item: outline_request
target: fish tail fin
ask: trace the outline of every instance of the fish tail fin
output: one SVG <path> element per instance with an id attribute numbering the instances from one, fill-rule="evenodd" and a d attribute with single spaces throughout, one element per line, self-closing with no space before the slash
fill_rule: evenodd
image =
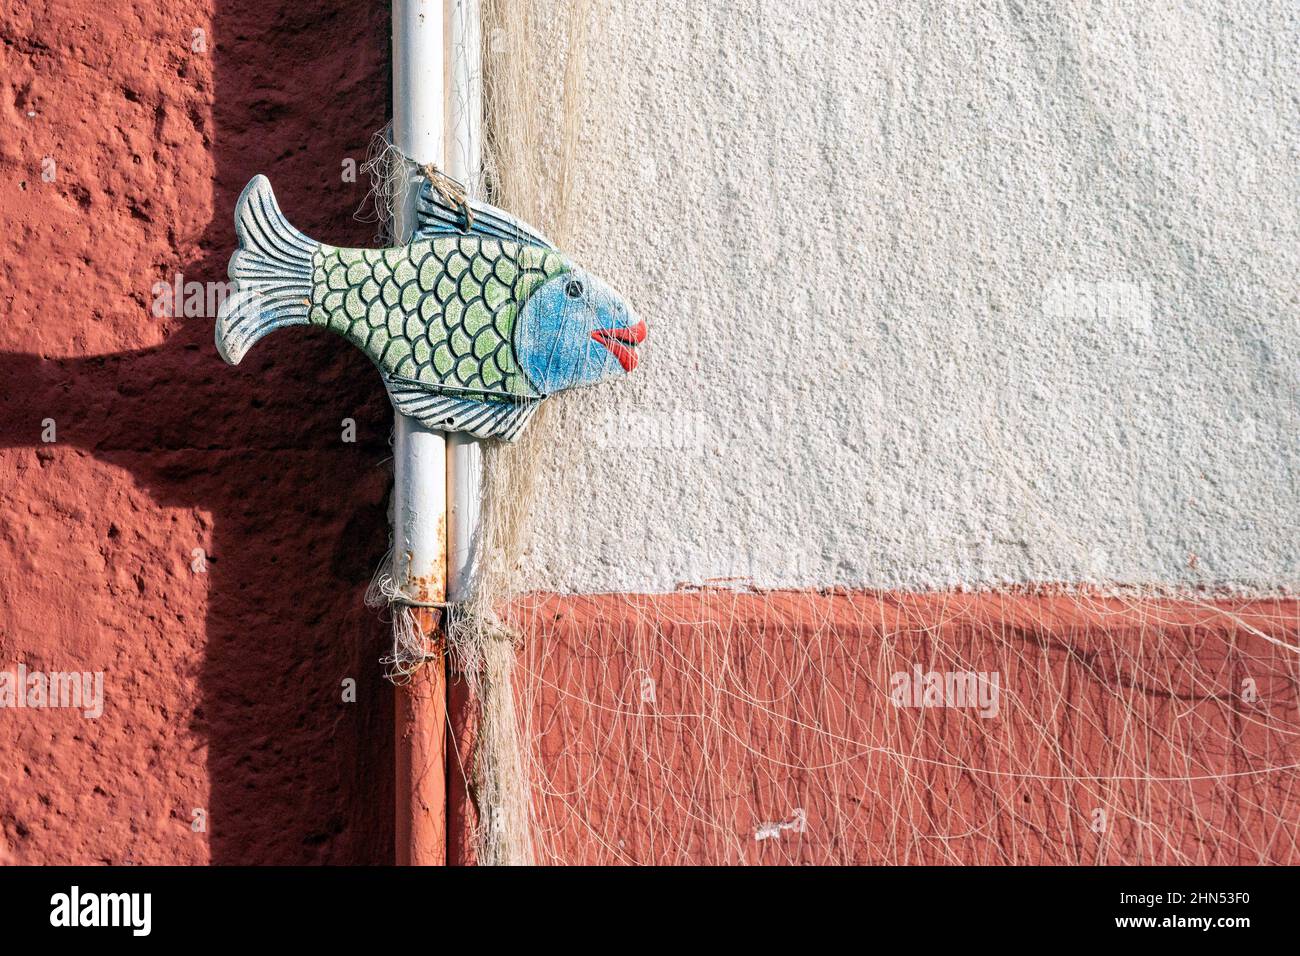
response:
<path id="1" fill-rule="evenodd" d="M 286 326 L 307 324 L 312 292 L 312 261 L 319 244 L 294 228 L 279 209 L 266 176 L 257 175 L 245 187 L 236 205 L 235 222 L 240 246 L 230 260 L 228 272 L 236 291 L 223 304 L 217 316 L 215 338 L 218 352 L 225 361 L 233 365 L 240 361 L 255 342 L 273 330 Z"/>

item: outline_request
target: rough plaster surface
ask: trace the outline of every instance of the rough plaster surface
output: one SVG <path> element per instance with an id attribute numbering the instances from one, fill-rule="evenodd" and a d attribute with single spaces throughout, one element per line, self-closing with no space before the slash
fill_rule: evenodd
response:
<path id="1" fill-rule="evenodd" d="M 540 589 L 646 591 L 723 577 L 768 584 L 926 588 L 1032 582 L 1191 586 L 1265 592 L 1300 585 L 1296 524 L 1300 130 L 1294 81 L 1300 66 L 1300 13 L 1292 3 L 832 2 L 660 3 L 618 4 L 600 16 L 587 73 L 595 94 L 579 159 L 578 253 L 628 295 L 652 327 L 646 360 L 627 385 L 566 400 L 565 424 L 541 467 L 548 479 L 525 554 L 527 581 Z"/>
<path id="2" fill-rule="evenodd" d="M 155 282 L 223 280 L 233 239 L 232 204 L 251 174 L 270 171 L 303 228 L 360 244 L 374 231 L 349 218 L 362 194 L 339 176 L 344 157 L 362 157 L 371 130 L 387 113 L 387 11 L 379 7 L 306 2 L 114 3 L 9 4 L 0 14 L 0 608 L 0 670 L 104 672 L 105 713 L 94 721 L 70 710 L 0 709 L 0 860 L 34 863 L 384 863 L 392 860 L 391 694 L 379 675 L 386 630 L 359 598 L 385 546 L 389 409 L 363 357 L 312 334 L 279 340 L 234 371 L 213 350 L 212 315 L 153 316 Z M 357 420 L 357 443 L 339 441 L 344 417 Z M 343 702 L 343 680 L 356 680 L 356 703 Z M 194 29 L 204 30 L 205 52 L 194 50 Z"/>

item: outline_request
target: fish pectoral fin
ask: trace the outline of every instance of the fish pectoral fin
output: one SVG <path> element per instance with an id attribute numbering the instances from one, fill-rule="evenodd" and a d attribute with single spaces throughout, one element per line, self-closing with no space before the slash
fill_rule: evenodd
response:
<path id="1" fill-rule="evenodd" d="M 536 410 L 540 399 L 522 399 L 518 401 L 482 400 L 443 393 L 430 386 L 410 384 L 389 379 L 388 391 L 392 405 L 398 412 L 416 419 L 429 428 L 451 432 L 466 432 L 480 438 L 496 437 L 506 441 L 513 441 Z"/>

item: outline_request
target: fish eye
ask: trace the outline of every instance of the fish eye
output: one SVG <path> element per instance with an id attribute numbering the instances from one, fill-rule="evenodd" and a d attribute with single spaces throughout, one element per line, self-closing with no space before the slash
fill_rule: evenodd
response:
<path id="1" fill-rule="evenodd" d="M 575 279 L 567 282 L 565 289 L 565 294 L 570 298 L 580 298 L 584 292 L 584 287 L 581 281 Z"/>

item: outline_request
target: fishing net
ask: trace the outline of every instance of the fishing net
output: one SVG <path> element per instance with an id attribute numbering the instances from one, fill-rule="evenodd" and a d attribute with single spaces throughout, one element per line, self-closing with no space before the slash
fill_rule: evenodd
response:
<path id="1" fill-rule="evenodd" d="M 660 595 L 518 593 L 540 484 L 548 501 L 581 501 L 585 476 L 581 463 L 554 461 L 555 437 L 588 427 L 596 408 L 610 412 L 615 430 L 636 418 L 642 401 L 632 381 L 615 396 L 601 389 L 548 399 L 516 445 L 486 444 L 478 576 L 472 598 L 451 620 L 449 640 L 456 670 L 472 689 L 478 717 L 476 751 L 464 769 L 476 804 L 479 863 L 635 864 L 728 863 L 1300 863 L 1300 609 L 1294 599 L 1055 588 L 925 594 L 757 590 L 743 578 Z M 483 38 L 487 150 L 478 193 L 544 230 L 564 249 L 585 239 L 570 202 L 584 172 L 577 151 L 585 123 L 600 115 L 583 64 L 593 13 L 587 0 L 483 0 Z M 962 673 L 997 682 L 996 702 L 983 707 L 895 706 L 898 681 Z M 381 136 L 375 155 L 378 189 L 387 189 L 390 154 Z"/>
<path id="2" fill-rule="evenodd" d="M 499 618 L 517 588 L 519 543 L 535 499 L 537 459 L 560 422 L 555 399 L 544 402 L 516 444 L 488 443 L 484 448 L 481 515 L 476 578 L 470 600 L 454 624 L 450 641 L 479 705 L 476 752 L 469 774 L 478 813 L 477 859 L 480 864 L 520 864 L 534 862 L 532 783 L 528 739 L 530 721 L 519 705 L 518 651 L 523 635 Z M 590 0 L 555 5 L 516 0 L 484 0 L 482 7 L 483 104 L 486 118 L 481 190 L 494 202 L 540 228 L 562 249 L 571 237 L 570 199 L 575 152 L 584 111 L 582 69 L 592 9 Z"/>
<path id="3" fill-rule="evenodd" d="M 518 602 L 519 628 L 528 635 L 523 669 L 535 811 L 533 837 L 538 860 L 555 863 L 1086 864 L 1293 863 L 1300 859 L 1300 738 L 1296 604 L 1287 600 L 1196 602 L 1074 593 L 902 595 L 841 593 L 715 591 L 645 597 L 537 598 Z M 893 679 L 916 671 L 998 675 L 997 709 L 893 707 Z"/>

